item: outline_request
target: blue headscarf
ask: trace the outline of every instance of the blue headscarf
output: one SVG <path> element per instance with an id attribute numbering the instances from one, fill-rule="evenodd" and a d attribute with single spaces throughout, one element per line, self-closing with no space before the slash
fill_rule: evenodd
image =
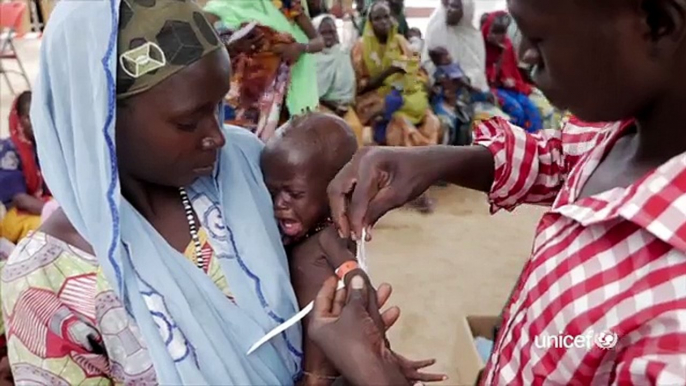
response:
<path id="1" fill-rule="evenodd" d="M 290 283 L 286 259 L 273 216 L 271 199 L 263 184 L 258 159 L 263 146 L 253 135 L 240 128 L 226 128 L 227 143 L 220 153 L 214 175 L 197 181 L 187 188 L 194 202 L 202 203 L 198 216 L 207 233 L 238 304 L 233 304 L 206 275 L 170 246 L 152 226 L 121 196 L 115 147 L 117 36 L 120 0 L 83 2 L 59 1 L 46 30 L 41 50 L 41 65 L 32 103 L 31 114 L 44 176 L 52 192 L 76 230 L 90 243 L 106 278 L 140 329 L 153 363 L 160 384 L 210 384 L 271 385 L 292 383 L 299 373 L 301 357 L 301 332 L 299 327 L 293 328 L 248 357 L 246 352 L 261 336 L 297 312 L 297 304 Z"/>

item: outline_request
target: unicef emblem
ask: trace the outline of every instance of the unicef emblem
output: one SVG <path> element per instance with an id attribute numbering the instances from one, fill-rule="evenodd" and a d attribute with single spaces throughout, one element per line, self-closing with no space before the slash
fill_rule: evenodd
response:
<path id="1" fill-rule="evenodd" d="M 596 346 L 602 349 L 606 350 L 611 349 L 615 347 L 618 341 L 618 335 L 611 331 L 607 330 L 599 333 L 595 335 L 594 341 Z"/>

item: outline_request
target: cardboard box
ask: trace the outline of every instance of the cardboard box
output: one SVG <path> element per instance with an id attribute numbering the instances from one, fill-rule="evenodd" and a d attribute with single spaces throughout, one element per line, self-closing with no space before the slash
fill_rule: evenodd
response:
<path id="1" fill-rule="evenodd" d="M 499 316 L 487 316 L 469 315 L 458 320 L 458 330 L 456 336 L 456 353 L 455 357 L 457 361 L 456 365 L 459 378 L 460 385 L 474 385 L 479 377 L 479 374 L 486 365 L 479 356 L 474 343 L 474 339 L 479 336 L 490 340 L 494 340 L 494 328 L 499 321 Z"/>

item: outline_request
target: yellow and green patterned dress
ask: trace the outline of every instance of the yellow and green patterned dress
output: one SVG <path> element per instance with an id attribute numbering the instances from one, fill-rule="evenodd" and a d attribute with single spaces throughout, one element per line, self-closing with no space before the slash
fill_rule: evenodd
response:
<path id="1" fill-rule="evenodd" d="M 37 231 L 20 243 L 2 272 L 2 284 L 3 298 L 13 300 L 2 304 L 4 318 L 8 327 L 7 336 L 8 353 L 15 382 L 27 384 L 73 385 L 157 384 L 153 364 L 139 330 L 106 280 L 95 257 L 51 236 Z M 202 227 L 199 232 L 205 264 L 204 270 L 227 297 L 234 301 L 227 282 L 208 240 L 206 232 Z M 191 263 L 196 264 L 192 242 L 184 253 Z"/>

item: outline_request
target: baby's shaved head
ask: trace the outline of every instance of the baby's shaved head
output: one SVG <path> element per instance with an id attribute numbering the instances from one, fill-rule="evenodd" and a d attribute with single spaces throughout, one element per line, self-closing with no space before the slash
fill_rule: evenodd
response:
<path id="1" fill-rule="evenodd" d="M 344 120 L 336 116 L 320 113 L 310 113 L 301 117 L 296 118 L 280 129 L 268 142 L 261 156 L 261 166 L 266 186 L 273 200 L 275 217 L 279 224 L 282 234 L 293 240 L 300 240 L 328 218 L 330 213 L 327 196 L 327 188 L 330 182 L 336 175 L 352 158 L 357 149 L 356 138 Z"/>
<path id="2" fill-rule="evenodd" d="M 268 142 L 262 156 L 262 161 L 274 161 L 284 166 L 289 165 L 298 167 L 302 172 L 311 173 L 323 178 L 328 183 L 346 163 L 350 161 L 357 149 L 357 141 L 351 129 L 344 120 L 334 115 L 322 113 L 309 113 L 296 118 L 280 129 Z"/>

